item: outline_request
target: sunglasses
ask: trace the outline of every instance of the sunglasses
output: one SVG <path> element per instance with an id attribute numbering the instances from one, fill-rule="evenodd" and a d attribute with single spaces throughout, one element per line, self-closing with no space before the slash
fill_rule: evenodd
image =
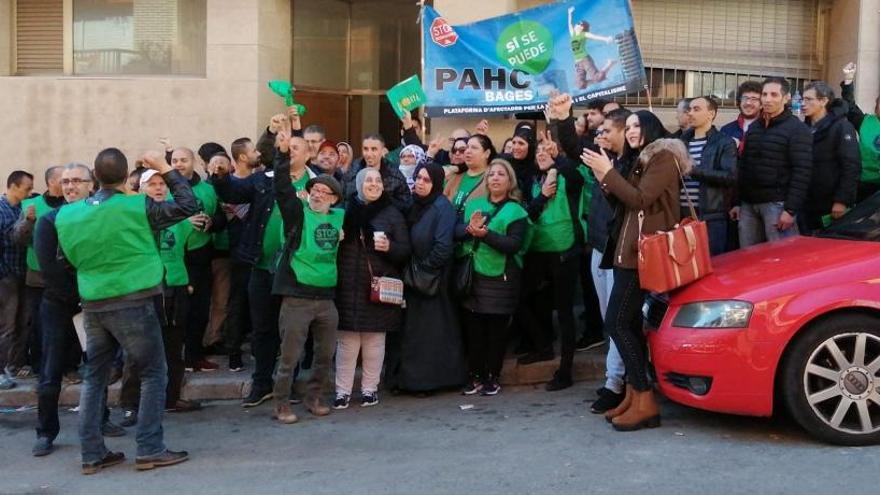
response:
<path id="1" fill-rule="evenodd" d="M 466 148 L 455 148 L 451 151 L 453 151 L 453 153 L 464 153 L 466 150 Z"/>

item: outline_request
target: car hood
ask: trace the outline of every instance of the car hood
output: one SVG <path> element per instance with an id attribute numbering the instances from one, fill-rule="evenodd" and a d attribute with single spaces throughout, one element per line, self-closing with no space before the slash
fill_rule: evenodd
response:
<path id="1" fill-rule="evenodd" d="M 770 243 L 765 243 L 712 258 L 713 274 L 670 294 L 672 304 L 679 304 L 687 301 L 737 299 L 756 302 L 789 294 L 860 280 L 880 279 L 880 243 L 811 237 L 796 237 Z"/>

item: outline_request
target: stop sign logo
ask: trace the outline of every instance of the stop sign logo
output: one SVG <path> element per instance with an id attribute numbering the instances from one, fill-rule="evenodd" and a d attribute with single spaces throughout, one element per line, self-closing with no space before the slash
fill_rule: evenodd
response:
<path id="1" fill-rule="evenodd" d="M 458 40 L 458 36 L 450 24 L 443 18 L 435 18 L 430 27 L 431 37 L 434 42 L 442 47 L 448 47 L 454 45 Z"/>

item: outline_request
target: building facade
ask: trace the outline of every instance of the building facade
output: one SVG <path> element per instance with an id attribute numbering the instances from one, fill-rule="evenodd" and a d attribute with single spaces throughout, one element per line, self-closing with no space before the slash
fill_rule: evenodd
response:
<path id="1" fill-rule="evenodd" d="M 99 149 L 116 145 L 133 158 L 167 136 L 176 145 L 196 147 L 208 139 L 227 145 L 240 136 L 257 137 L 272 114 L 283 110 L 283 102 L 265 87 L 269 79 L 291 79 L 298 87 L 297 99 L 310 108 L 304 121 L 323 123 L 331 139 L 356 141 L 364 132 L 378 130 L 389 139 L 396 139 L 397 123 L 384 97 L 385 89 L 420 70 L 421 42 L 415 0 L 0 0 L 0 148 L 5 151 L 0 167 L 2 176 L 17 168 L 40 172 L 48 165 L 76 161 L 90 163 Z M 721 120 L 734 116 L 733 90 L 740 81 L 770 75 L 786 76 L 799 86 L 812 79 L 825 79 L 836 86 L 842 66 L 849 61 L 858 62 L 857 100 L 864 109 L 872 108 L 880 86 L 880 0 L 633 0 L 633 9 L 655 111 L 671 124 L 672 106 L 680 97 L 714 94 L 727 109 Z M 454 25 L 544 4 L 550 0 L 434 0 L 431 4 Z M 429 126 L 431 133 L 440 136 L 459 126 L 471 127 L 473 122 L 456 119 L 434 119 Z M 512 132 L 513 119 L 494 119 L 491 134 L 499 139 Z M 629 107 L 647 106 L 646 93 L 621 98 Z"/>

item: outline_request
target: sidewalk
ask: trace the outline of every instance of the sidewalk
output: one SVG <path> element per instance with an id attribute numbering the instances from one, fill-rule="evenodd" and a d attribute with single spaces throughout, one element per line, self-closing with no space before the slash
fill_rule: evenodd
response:
<path id="1" fill-rule="evenodd" d="M 215 357 L 211 358 L 220 365 L 220 369 L 212 372 L 187 373 L 185 386 L 181 395 L 185 398 L 199 400 L 215 400 L 240 399 L 249 392 L 252 361 L 246 356 L 246 369 L 237 373 L 228 371 L 227 361 L 225 357 Z M 517 366 L 515 357 L 510 356 L 505 361 L 500 383 L 506 386 L 531 385 L 549 381 L 557 367 L 558 359 L 524 366 Z M 573 381 L 592 381 L 601 379 L 604 375 L 604 363 L 607 346 L 588 351 L 575 353 Z M 36 392 L 37 378 L 18 380 L 18 386 L 12 390 L 0 391 L 0 407 L 36 406 L 37 400 Z M 61 406 L 75 406 L 79 399 L 81 384 L 62 385 Z M 120 386 L 120 381 L 110 387 L 110 405 L 117 404 Z"/>

